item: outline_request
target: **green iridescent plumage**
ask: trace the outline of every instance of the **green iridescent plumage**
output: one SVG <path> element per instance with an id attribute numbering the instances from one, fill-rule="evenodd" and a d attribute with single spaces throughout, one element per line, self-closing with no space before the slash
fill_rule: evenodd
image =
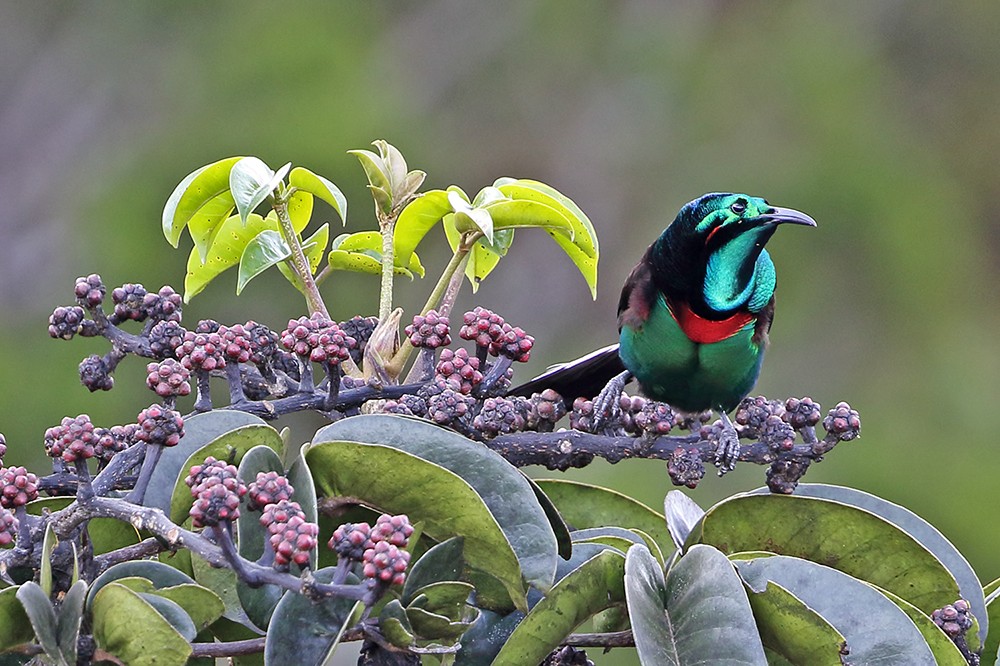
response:
<path id="1" fill-rule="evenodd" d="M 638 381 L 643 393 L 653 399 L 663 401 L 683 411 L 732 410 L 752 389 L 759 374 L 774 308 L 775 269 L 764 247 L 780 223 L 793 223 L 816 226 L 811 217 L 797 211 L 773 207 L 763 199 L 742 194 L 709 193 L 683 206 L 676 218 L 650 246 L 625 283 L 619 304 L 619 344 L 556 368 L 515 390 L 520 395 L 551 386 L 569 400 L 581 395 L 591 396 L 624 366 Z"/>

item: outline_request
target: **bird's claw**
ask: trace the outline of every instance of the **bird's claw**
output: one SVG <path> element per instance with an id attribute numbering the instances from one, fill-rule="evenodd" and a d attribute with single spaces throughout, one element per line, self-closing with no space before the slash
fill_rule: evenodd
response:
<path id="1" fill-rule="evenodd" d="M 739 457 L 740 447 L 738 433 L 726 414 L 722 413 L 723 426 L 719 435 L 717 447 L 715 455 L 714 463 L 718 470 L 718 475 L 722 476 L 727 473 L 734 470 Z"/>
<path id="2" fill-rule="evenodd" d="M 593 404 L 593 431 L 598 433 L 612 426 L 621 420 L 621 412 L 620 399 L 625 386 L 632 377 L 630 371 L 624 371 L 611 379 L 594 399 Z"/>

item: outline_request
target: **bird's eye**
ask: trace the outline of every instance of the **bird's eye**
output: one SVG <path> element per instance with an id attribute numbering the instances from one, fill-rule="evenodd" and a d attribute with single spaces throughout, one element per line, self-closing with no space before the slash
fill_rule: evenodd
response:
<path id="1" fill-rule="evenodd" d="M 743 202 L 737 201 L 730 206 L 730 210 L 734 213 L 738 215 L 743 214 L 746 210 L 746 206 Z"/>

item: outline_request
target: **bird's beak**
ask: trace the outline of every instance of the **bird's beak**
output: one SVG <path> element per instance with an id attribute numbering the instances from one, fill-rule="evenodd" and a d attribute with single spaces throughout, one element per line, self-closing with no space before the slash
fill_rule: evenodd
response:
<path id="1" fill-rule="evenodd" d="M 793 209 L 777 207 L 770 207 L 765 213 L 752 219 L 760 225 L 776 225 L 784 223 L 791 223 L 815 227 L 817 226 L 816 221 L 810 216 L 802 212 Z"/>

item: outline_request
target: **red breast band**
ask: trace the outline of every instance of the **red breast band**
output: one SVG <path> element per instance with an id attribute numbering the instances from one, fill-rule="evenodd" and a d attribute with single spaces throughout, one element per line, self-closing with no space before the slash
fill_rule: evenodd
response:
<path id="1" fill-rule="evenodd" d="M 728 318 L 721 320 L 709 320 L 694 313 L 686 303 L 672 303 L 668 302 L 668 308 L 672 316 L 689 339 L 696 343 L 707 344 L 718 342 L 733 336 L 754 319 L 755 315 L 747 311 L 738 312 Z"/>

